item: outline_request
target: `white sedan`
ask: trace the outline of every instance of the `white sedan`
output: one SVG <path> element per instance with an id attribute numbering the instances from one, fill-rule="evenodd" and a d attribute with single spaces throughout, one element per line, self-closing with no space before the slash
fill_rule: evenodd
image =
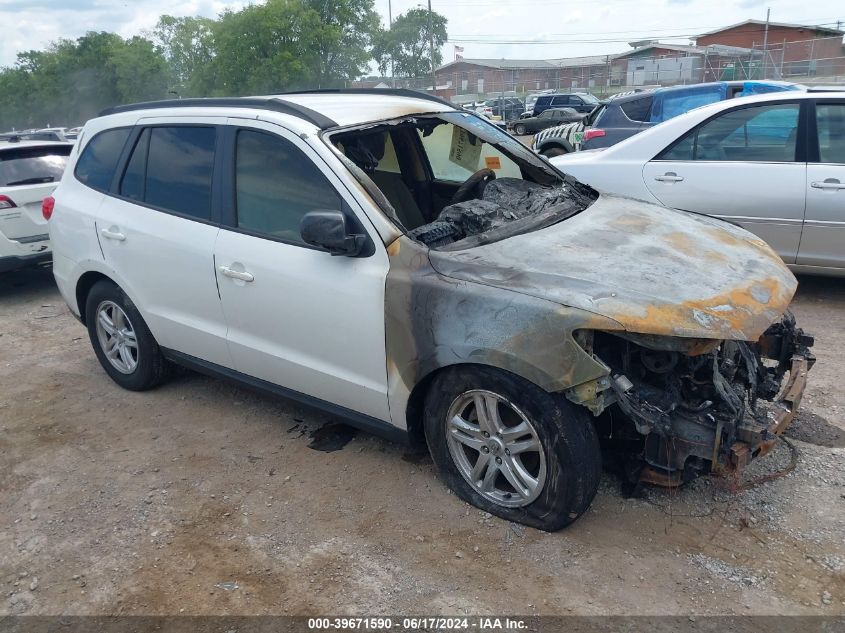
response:
<path id="1" fill-rule="evenodd" d="M 619 194 L 733 221 L 761 237 L 797 272 L 845 275 L 845 91 L 820 93 L 786 92 L 729 100 L 698 108 L 654 127 L 602 151 L 573 153 L 551 159 L 554 166 L 603 192 Z"/>

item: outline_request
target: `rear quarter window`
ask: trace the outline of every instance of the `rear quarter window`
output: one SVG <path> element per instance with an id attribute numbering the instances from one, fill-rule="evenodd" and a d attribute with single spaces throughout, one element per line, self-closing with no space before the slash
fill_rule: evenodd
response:
<path id="1" fill-rule="evenodd" d="M 84 148 L 75 168 L 75 176 L 81 183 L 98 190 L 105 191 L 109 189 L 122 152 L 130 133 L 131 128 L 117 128 L 101 132 L 95 136 Z"/>
<path id="2" fill-rule="evenodd" d="M 68 146 L 36 147 L 24 147 L 0 152 L 0 186 L 10 186 L 56 182 L 60 180 L 72 148 Z"/>
<path id="3" fill-rule="evenodd" d="M 620 107 L 629 120 L 639 122 L 648 122 L 652 104 L 652 97 L 643 97 L 645 98 L 635 99 L 620 104 Z"/>

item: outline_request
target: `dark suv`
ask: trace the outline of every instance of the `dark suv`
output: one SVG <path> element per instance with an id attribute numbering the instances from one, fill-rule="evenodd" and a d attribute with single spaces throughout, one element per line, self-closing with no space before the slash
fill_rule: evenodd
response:
<path id="1" fill-rule="evenodd" d="M 599 104 L 599 99 L 588 93 L 566 93 L 562 94 L 552 94 L 539 96 L 534 105 L 533 115 L 536 116 L 545 110 L 552 108 L 568 107 L 585 114 L 591 112 L 595 106 Z"/>

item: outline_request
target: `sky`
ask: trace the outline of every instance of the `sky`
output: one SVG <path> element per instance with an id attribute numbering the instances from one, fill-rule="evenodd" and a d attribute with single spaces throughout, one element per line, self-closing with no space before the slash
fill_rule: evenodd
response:
<path id="1" fill-rule="evenodd" d="M 669 42 L 687 43 L 690 36 L 749 19 L 765 20 L 767 7 L 771 9 L 771 21 L 834 26 L 839 19 L 845 29 L 845 3 L 841 0 L 817 0 L 811 3 L 800 0 L 707 0 L 543 0 L 432 0 L 432 9 L 447 16 L 450 41 L 443 49 L 444 62 L 454 59 L 454 45 L 463 46 L 465 58 L 498 58 L 539 59 L 616 53 L 628 50 L 627 42 L 645 39 L 658 39 Z M 161 14 L 215 16 L 226 8 L 237 9 L 248 4 L 249 0 L 0 0 L 0 66 L 13 65 L 18 51 L 43 48 L 57 38 L 76 38 L 91 30 L 113 31 L 125 37 L 140 34 L 152 28 Z M 393 16 L 419 5 L 419 0 L 391 0 Z M 386 26 L 388 20 L 388 0 L 374 0 Z"/>

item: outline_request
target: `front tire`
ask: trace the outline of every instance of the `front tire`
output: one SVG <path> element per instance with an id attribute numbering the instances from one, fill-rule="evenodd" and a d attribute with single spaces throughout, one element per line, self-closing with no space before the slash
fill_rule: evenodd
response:
<path id="1" fill-rule="evenodd" d="M 524 124 L 517 124 L 514 129 L 516 135 L 521 136 L 526 134 L 526 128 Z"/>
<path id="2" fill-rule="evenodd" d="M 541 154 L 549 158 L 551 158 L 569 153 L 565 148 L 559 147 L 551 147 L 541 151 Z"/>
<path id="3" fill-rule="evenodd" d="M 588 508 L 597 490 L 601 472 L 601 456 L 596 432 L 587 412 L 559 395 L 550 394 L 518 376 L 489 367 L 475 366 L 446 370 L 436 377 L 426 397 L 424 424 L 427 442 L 440 476 L 459 497 L 477 507 L 503 518 L 548 531 L 561 529 L 575 520 Z"/>
<path id="4" fill-rule="evenodd" d="M 157 343 L 134 304 L 117 285 L 107 281 L 98 281 L 91 289 L 86 300 L 85 315 L 90 340 L 100 364 L 112 379 L 123 388 L 135 391 L 144 391 L 159 385 L 168 379 L 171 373 L 171 365 L 162 355 Z"/>

